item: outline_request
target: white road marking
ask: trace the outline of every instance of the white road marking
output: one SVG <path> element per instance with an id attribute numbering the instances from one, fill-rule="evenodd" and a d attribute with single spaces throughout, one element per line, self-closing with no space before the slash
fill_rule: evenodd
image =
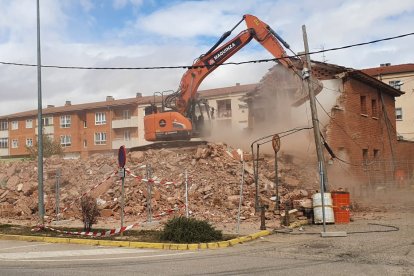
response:
<path id="1" fill-rule="evenodd" d="M 63 262 L 67 263 L 70 262 L 89 261 L 87 262 L 94 261 L 116 260 L 135 259 L 155 258 L 158 257 L 177 256 L 182 255 L 193 254 L 196 252 L 190 252 L 170 253 L 166 254 L 150 255 L 139 256 L 121 257 L 113 257 L 105 258 L 99 257 L 95 258 L 91 258 L 85 259 L 87 258 L 77 259 L 74 258 L 70 259 L 17 259 L 13 259 L 13 261 L 24 262 Z M 11 259 L 1 259 L 0 257 L 0 261 L 11 261 Z"/>
<path id="2" fill-rule="evenodd" d="M 84 256 L 101 255 L 124 254 L 132 254 L 152 252 L 156 250 L 147 250 L 141 249 L 143 250 L 124 248 L 110 248 L 106 249 L 99 249 L 77 250 L 72 250 L 52 251 L 30 252 L 6 253 L 0 253 L 0 259 L 7 260 L 35 259 L 45 258 L 60 257 Z"/>
<path id="3" fill-rule="evenodd" d="M 39 246 L 52 245 L 49 243 L 38 243 L 40 244 L 36 244 L 23 246 L 10 247 L 6 248 L 0 248 L 0 250 L 4 250 L 17 249 L 21 248 L 34 247 Z"/>

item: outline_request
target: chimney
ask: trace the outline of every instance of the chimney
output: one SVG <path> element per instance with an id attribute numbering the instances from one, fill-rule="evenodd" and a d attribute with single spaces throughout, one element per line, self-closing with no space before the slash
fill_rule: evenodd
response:
<path id="1" fill-rule="evenodd" d="M 113 101 L 114 99 L 114 97 L 112 96 L 106 96 L 106 101 Z"/>
<path id="2" fill-rule="evenodd" d="M 136 98 L 141 98 L 142 97 L 142 93 L 138 92 L 136 94 Z"/>
<path id="3" fill-rule="evenodd" d="M 56 107 L 54 105 L 47 105 L 47 109 L 48 108 Z"/>
<path id="4" fill-rule="evenodd" d="M 71 101 L 67 100 L 65 102 L 65 106 L 71 106 Z"/>
<path id="5" fill-rule="evenodd" d="M 236 86 L 240 86 L 240 83 L 236 83 Z"/>

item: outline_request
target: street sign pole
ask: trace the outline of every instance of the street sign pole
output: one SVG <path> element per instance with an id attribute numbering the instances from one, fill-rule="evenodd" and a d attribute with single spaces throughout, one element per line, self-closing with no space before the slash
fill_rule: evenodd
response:
<path id="1" fill-rule="evenodd" d="M 125 191 L 124 187 L 125 181 L 125 173 L 126 155 L 126 151 L 125 146 L 121 146 L 119 149 L 118 154 L 118 164 L 120 169 L 119 172 L 119 177 L 120 175 L 122 181 L 121 188 L 121 204 L 120 209 L 121 229 L 124 225 L 124 209 L 125 201 L 124 197 Z M 121 232 L 120 235 L 123 236 L 123 232 Z"/>
<path id="2" fill-rule="evenodd" d="M 272 146 L 274 150 L 275 154 L 275 158 L 274 163 L 275 161 L 275 186 L 276 190 L 275 209 L 274 211 L 280 213 L 280 209 L 279 190 L 278 171 L 278 165 L 277 158 L 277 154 L 280 149 L 280 138 L 278 134 L 275 134 L 272 139 Z"/>

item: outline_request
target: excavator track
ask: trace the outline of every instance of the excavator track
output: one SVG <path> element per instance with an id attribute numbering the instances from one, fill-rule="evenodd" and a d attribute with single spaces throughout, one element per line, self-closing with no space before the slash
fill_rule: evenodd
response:
<path id="1" fill-rule="evenodd" d="M 145 145 L 131 148 L 129 150 L 130 152 L 137 151 L 144 151 L 152 149 L 176 148 L 188 148 L 197 147 L 201 145 L 205 145 L 209 142 L 207 141 L 193 141 L 183 140 L 180 140 L 176 141 L 169 141 L 157 142 L 150 144 Z"/>

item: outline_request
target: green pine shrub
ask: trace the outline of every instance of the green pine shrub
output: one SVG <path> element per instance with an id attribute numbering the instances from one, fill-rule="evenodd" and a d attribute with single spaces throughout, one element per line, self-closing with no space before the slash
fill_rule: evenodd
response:
<path id="1" fill-rule="evenodd" d="M 161 239 L 165 241 L 169 241 L 177 243 L 196 243 L 205 242 L 218 241 L 223 239 L 223 235 L 221 231 L 216 229 L 206 221 L 198 220 L 193 218 L 179 217 L 174 217 L 167 222 L 161 234 Z"/>

